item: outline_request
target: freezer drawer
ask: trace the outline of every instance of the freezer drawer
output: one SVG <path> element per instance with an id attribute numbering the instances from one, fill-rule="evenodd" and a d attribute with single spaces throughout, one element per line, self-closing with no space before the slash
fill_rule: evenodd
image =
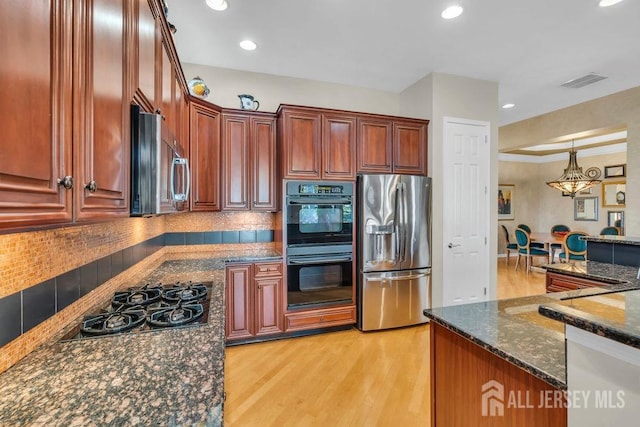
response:
<path id="1" fill-rule="evenodd" d="M 392 328 L 424 323 L 428 320 L 423 314 L 423 310 L 431 307 L 431 270 L 427 269 L 409 270 L 410 271 L 363 273 L 361 280 L 361 300 L 359 325 L 361 330 L 365 331 Z"/>

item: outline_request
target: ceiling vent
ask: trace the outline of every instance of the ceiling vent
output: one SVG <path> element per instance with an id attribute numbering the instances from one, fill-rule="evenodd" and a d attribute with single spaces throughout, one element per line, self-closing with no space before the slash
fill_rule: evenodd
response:
<path id="1" fill-rule="evenodd" d="M 573 79 L 561 84 L 562 87 L 571 88 L 580 88 L 597 82 L 607 78 L 607 77 L 599 75 L 592 73 Z"/>

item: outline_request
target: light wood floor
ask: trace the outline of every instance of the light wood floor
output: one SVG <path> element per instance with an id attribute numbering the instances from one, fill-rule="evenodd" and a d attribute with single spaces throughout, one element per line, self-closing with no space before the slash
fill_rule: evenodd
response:
<path id="1" fill-rule="evenodd" d="M 225 426 L 399 426 L 404 427 L 428 425 L 430 420 L 429 397 L 429 336 L 427 324 L 419 326 L 386 331 L 363 333 L 355 329 L 339 332 L 226 348 L 225 387 L 227 395 L 225 406 Z M 507 298 L 544 293 L 544 274 L 532 272 L 528 275 L 521 269 L 515 273 L 513 257 L 508 269 L 503 258 L 498 260 L 498 298 Z"/>

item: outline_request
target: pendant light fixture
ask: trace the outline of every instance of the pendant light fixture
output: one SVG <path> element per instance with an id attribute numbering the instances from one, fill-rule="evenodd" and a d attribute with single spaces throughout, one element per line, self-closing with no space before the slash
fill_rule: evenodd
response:
<path id="1" fill-rule="evenodd" d="M 569 163 L 563 174 L 558 179 L 546 183 L 551 187 L 560 190 L 569 194 L 572 199 L 575 197 L 576 193 L 584 190 L 599 184 L 602 180 L 592 179 L 590 178 L 582 172 L 582 168 L 577 165 L 577 153 L 574 149 L 572 139 L 572 147 L 569 153 Z"/>

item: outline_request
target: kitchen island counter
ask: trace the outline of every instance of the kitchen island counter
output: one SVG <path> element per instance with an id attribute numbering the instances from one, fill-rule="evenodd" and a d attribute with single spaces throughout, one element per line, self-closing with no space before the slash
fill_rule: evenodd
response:
<path id="1" fill-rule="evenodd" d="M 476 344 L 489 352 L 526 371 L 554 387 L 561 389 L 566 388 L 566 369 L 565 362 L 564 329 L 563 325 L 542 315 L 538 311 L 539 305 L 547 305 L 572 299 L 640 288 L 638 281 L 632 280 L 627 273 L 623 283 L 612 283 L 599 288 L 588 288 L 535 296 L 435 308 L 426 310 L 423 313 L 434 322 Z M 590 270 L 585 265 L 577 268 L 585 275 L 602 279 L 617 277 L 614 275 L 603 275 L 601 264 Z M 600 274 L 594 275 L 597 270 Z"/>
<path id="2" fill-rule="evenodd" d="M 281 259 L 280 253 L 270 249 L 242 249 L 237 251 L 211 252 L 174 252 L 162 250 L 138 285 L 156 282 L 170 283 L 178 281 L 213 281 L 208 323 L 191 327 L 59 342 L 65 331 L 61 331 L 51 342 L 40 347 L 0 376 L 0 425 L 201 425 L 214 426 L 222 424 L 224 395 L 224 265 L 228 261 Z"/>

